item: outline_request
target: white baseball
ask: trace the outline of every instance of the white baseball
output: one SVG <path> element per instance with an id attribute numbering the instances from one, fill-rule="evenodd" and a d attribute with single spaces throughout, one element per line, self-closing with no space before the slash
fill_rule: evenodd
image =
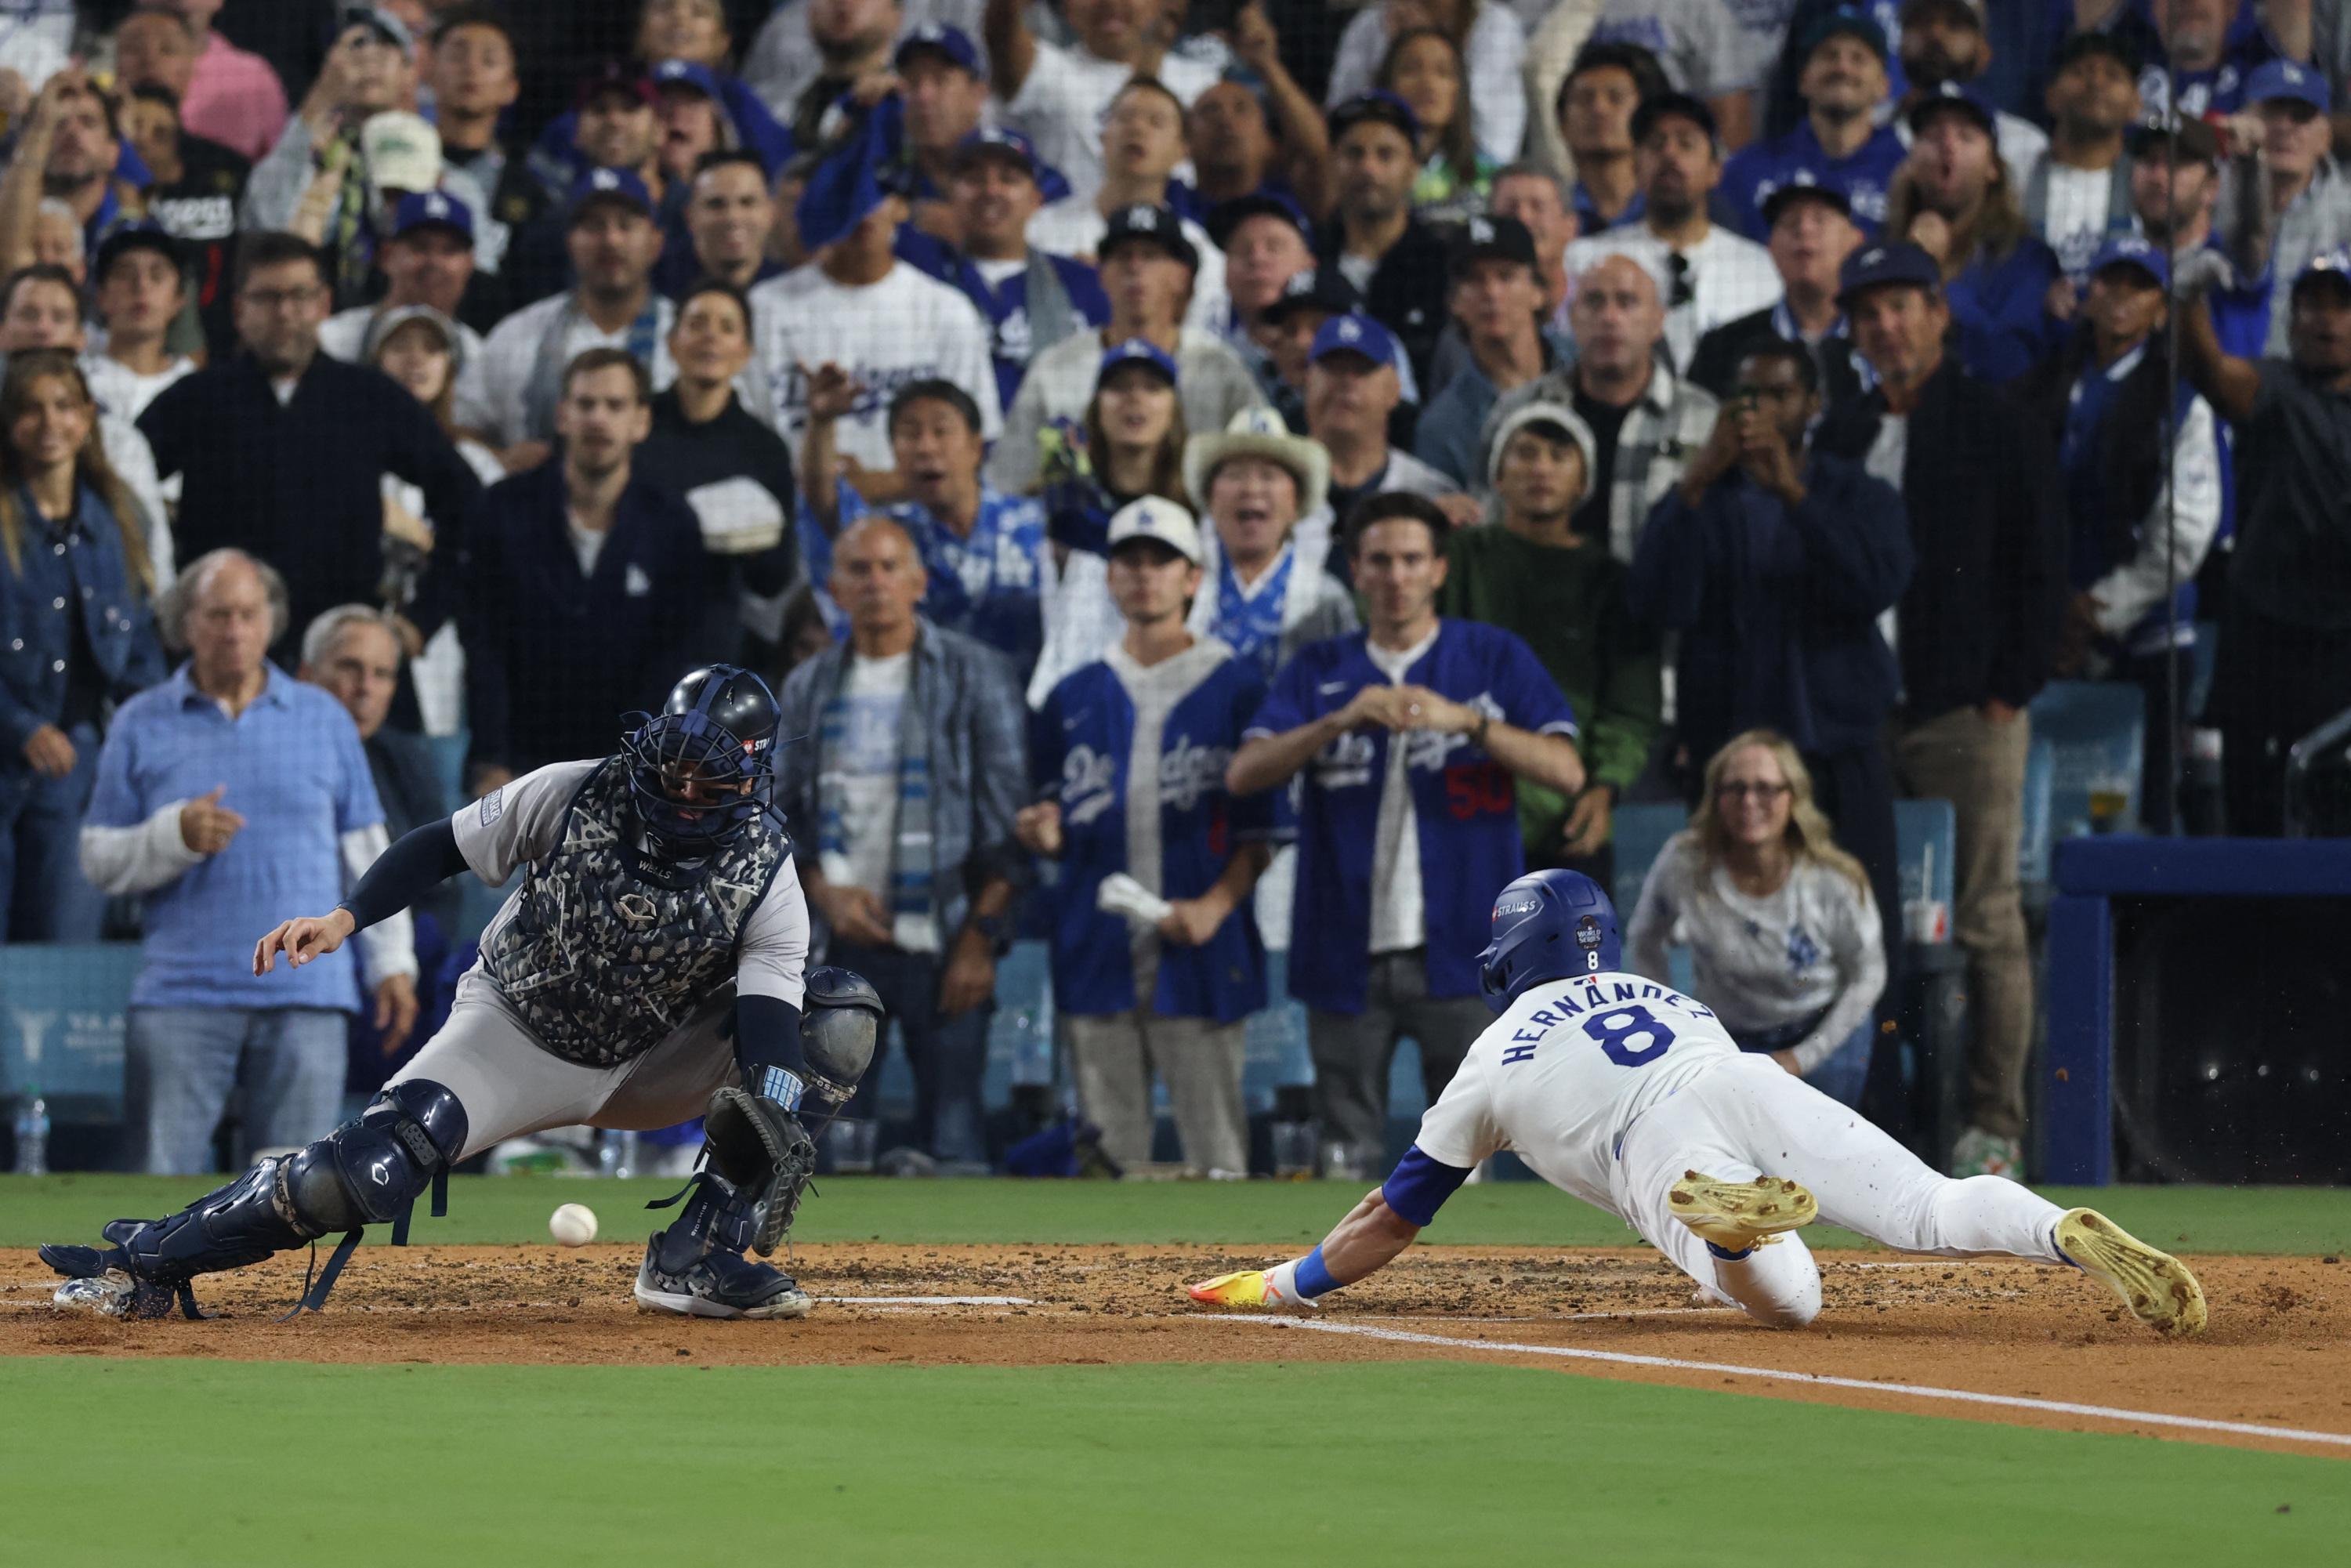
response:
<path id="1" fill-rule="evenodd" d="M 597 1218 L 585 1205 L 568 1203 L 555 1209 L 549 1222 L 549 1228 L 553 1239 L 563 1246 L 575 1248 L 584 1246 L 594 1239 L 598 1229 Z"/>

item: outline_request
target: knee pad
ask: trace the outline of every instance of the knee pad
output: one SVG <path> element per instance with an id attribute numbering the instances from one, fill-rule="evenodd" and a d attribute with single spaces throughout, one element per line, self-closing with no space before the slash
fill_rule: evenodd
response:
<path id="1" fill-rule="evenodd" d="M 429 1080 L 409 1080 L 384 1089 L 359 1117 L 287 1159 L 280 1174 L 281 1189 L 292 1218 L 316 1234 L 390 1221 L 398 1226 L 394 1240 L 405 1240 L 406 1217 L 416 1197 L 442 1176 L 463 1151 L 467 1132 L 465 1111 L 449 1090 Z"/>

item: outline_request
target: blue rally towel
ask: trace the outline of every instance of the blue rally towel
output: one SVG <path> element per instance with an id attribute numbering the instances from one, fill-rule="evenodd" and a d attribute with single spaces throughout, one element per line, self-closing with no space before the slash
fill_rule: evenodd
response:
<path id="1" fill-rule="evenodd" d="M 796 209 L 802 245 L 810 251 L 840 241 L 888 195 L 896 193 L 904 160 L 904 104 L 894 91 L 862 115 L 849 132 L 832 145 L 811 173 Z"/>

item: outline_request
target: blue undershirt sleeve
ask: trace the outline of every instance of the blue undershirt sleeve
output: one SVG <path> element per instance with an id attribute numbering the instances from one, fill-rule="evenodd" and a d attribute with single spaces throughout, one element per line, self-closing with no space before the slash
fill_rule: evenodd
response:
<path id="1" fill-rule="evenodd" d="M 1409 1147 L 1384 1184 L 1381 1196 L 1389 1208 L 1410 1223 L 1424 1228 L 1432 1222 L 1438 1208 L 1468 1178 L 1472 1169 L 1437 1162 L 1416 1145 Z"/>

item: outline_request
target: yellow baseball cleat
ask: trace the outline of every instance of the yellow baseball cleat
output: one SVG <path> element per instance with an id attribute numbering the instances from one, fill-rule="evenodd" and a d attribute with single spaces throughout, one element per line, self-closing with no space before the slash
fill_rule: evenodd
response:
<path id="1" fill-rule="evenodd" d="M 1791 1179 L 1764 1176 L 1752 1181 L 1727 1181 L 1689 1171 L 1669 1189 L 1669 1210 L 1701 1239 L 1729 1252 L 1775 1242 L 1780 1233 L 1799 1228 L 1813 1222 L 1817 1216 L 1817 1202 L 1809 1191 Z"/>
<path id="2" fill-rule="evenodd" d="M 1282 1294 L 1267 1270 L 1247 1270 L 1228 1273 L 1189 1286 L 1186 1292 L 1193 1301 L 1214 1305 L 1282 1310 L 1301 1304 Z"/>
<path id="3" fill-rule="evenodd" d="M 2074 1208 L 2062 1215 L 2055 1230 L 2056 1244 L 2067 1260 L 2113 1291 L 2139 1320 L 2159 1333 L 2183 1337 L 2202 1332 L 2209 1319 L 2205 1295 L 2191 1271 L 2175 1258 L 2137 1239 L 2095 1209 Z"/>

